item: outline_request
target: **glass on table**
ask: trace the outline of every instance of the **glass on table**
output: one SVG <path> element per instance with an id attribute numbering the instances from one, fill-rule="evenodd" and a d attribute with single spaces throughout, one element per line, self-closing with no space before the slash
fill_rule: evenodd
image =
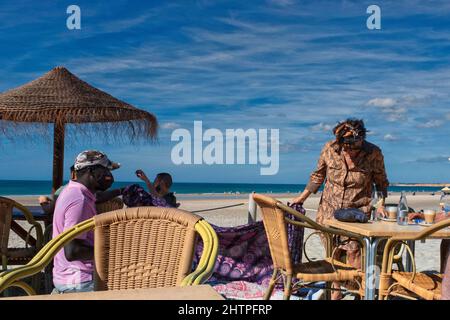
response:
<path id="1" fill-rule="evenodd" d="M 383 196 L 383 192 L 374 190 L 372 193 L 371 205 L 372 209 L 371 220 L 375 220 L 378 218 L 377 215 L 377 209 L 382 205 L 384 197 Z"/>

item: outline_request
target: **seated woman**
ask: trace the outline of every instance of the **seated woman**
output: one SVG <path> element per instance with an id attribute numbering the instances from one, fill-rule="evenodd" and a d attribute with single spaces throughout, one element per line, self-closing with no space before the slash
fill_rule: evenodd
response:
<path id="1" fill-rule="evenodd" d="M 137 184 L 130 185 L 123 190 L 123 202 L 129 207 L 147 206 L 166 207 L 178 208 L 180 204 L 176 202 L 176 198 L 173 192 L 169 192 L 173 182 L 171 175 L 167 173 L 158 173 L 153 183 L 148 178 L 142 170 L 136 170 L 136 176 L 146 183 L 149 192 L 145 191 L 142 187 Z"/>

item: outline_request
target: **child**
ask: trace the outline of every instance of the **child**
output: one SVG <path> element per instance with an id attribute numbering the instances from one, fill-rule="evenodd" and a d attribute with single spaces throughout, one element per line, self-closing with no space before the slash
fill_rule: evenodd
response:
<path id="1" fill-rule="evenodd" d="M 137 170 L 136 175 L 146 183 L 149 192 L 146 191 L 138 185 L 131 185 L 125 189 L 123 199 L 125 204 L 129 207 L 147 206 L 168 207 L 178 208 L 180 204 L 176 202 L 176 198 L 170 190 L 173 182 L 170 174 L 166 173 L 158 173 L 153 183 L 148 178 L 142 170 Z"/>
<path id="2" fill-rule="evenodd" d="M 179 207 L 180 204 L 176 202 L 176 198 L 173 192 L 170 192 L 170 189 L 173 183 L 172 176 L 168 173 L 158 173 L 155 179 L 154 185 L 156 190 L 160 196 L 162 196 L 170 206 L 175 207 Z"/>

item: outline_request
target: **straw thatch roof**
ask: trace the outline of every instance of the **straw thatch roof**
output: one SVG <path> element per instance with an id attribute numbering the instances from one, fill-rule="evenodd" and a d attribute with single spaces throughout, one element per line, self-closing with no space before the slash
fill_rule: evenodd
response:
<path id="1" fill-rule="evenodd" d="M 110 123 L 109 128 L 113 127 L 125 129 L 132 139 L 138 136 L 145 137 L 156 137 L 158 124 L 156 117 L 152 114 L 146 111 L 138 109 L 96 88 L 81 80 L 63 67 L 57 67 L 41 77 L 22 86 L 0 94 L 0 121 L 4 131 L 9 122 L 14 124 L 23 123 L 60 123 L 64 124 L 97 123 L 103 122 Z"/>

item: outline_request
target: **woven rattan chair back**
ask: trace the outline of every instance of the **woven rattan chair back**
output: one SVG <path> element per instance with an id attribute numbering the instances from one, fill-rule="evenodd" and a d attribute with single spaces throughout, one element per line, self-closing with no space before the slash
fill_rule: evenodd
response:
<path id="1" fill-rule="evenodd" d="M 12 217 L 13 210 L 14 204 L 11 200 L 6 198 L 0 197 L 0 252 L 2 260 L 2 267 L 5 268 L 6 255 L 8 250 L 9 237 L 10 233 Z"/>
<path id="2" fill-rule="evenodd" d="M 268 240 L 274 267 L 282 269 L 288 272 L 292 272 L 293 265 L 289 249 L 287 228 L 285 220 L 285 213 L 277 207 L 277 202 L 275 199 L 258 194 L 254 194 L 253 198 L 260 208 L 262 217 Z"/>
<path id="3" fill-rule="evenodd" d="M 196 237 L 195 224 L 202 218 L 187 212 L 172 208 L 144 207 L 128 208 L 99 215 L 94 218 L 95 224 L 95 263 L 96 267 L 95 282 L 96 290 L 111 290 L 164 287 L 181 285 L 182 280 L 191 272 Z"/>
<path id="4" fill-rule="evenodd" d="M 101 214 L 104 213 L 121 209 L 125 206 L 124 205 L 123 201 L 119 198 L 114 198 L 110 200 L 105 202 L 96 204 L 96 208 L 97 214 Z"/>

